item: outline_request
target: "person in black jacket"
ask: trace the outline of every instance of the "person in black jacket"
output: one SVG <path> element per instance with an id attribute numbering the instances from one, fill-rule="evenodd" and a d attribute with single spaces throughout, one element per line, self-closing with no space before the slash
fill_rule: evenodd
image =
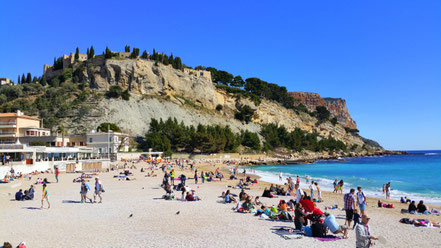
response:
<path id="1" fill-rule="evenodd" d="M 422 200 L 421 200 L 418 205 L 417 208 L 417 212 L 420 213 L 424 214 L 427 210 L 427 208 L 424 204 Z"/>
<path id="2" fill-rule="evenodd" d="M 410 213 L 415 213 L 417 209 L 416 204 L 415 206 L 415 201 L 413 201 L 409 204 L 408 211 Z"/>

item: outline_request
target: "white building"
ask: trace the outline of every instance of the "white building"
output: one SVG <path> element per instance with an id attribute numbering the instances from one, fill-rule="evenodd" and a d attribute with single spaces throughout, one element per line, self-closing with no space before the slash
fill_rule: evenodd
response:
<path id="1" fill-rule="evenodd" d="M 112 132 L 112 131 L 104 133 L 100 132 L 92 131 L 87 134 L 86 143 L 87 141 L 87 147 L 93 148 L 95 153 L 99 157 L 106 157 L 108 156 L 116 158 L 116 154 L 119 152 L 129 152 L 129 138 L 127 134 L 120 133 L 116 132 Z"/>
<path id="2" fill-rule="evenodd" d="M 93 156 L 93 149 L 89 148 L 73 147 L 55 147 L 29 146 L 22 144 L 0 144 L 0 179 L 4 178 L 7 173 L 13 168 L 17 173 L 29 173 L 35 171 L 41 171 L 52 170 L 56 167 L 63 171 L 71 172 L 72 171 L 91 171 L 105 169 L 109 166 L 109 159 L 99 159 Z"/>

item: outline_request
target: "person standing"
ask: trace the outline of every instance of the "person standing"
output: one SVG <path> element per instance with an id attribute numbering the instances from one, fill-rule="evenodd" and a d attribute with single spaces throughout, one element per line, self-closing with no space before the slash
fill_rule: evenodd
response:
<path id="1" fill-rule="evenodd" d="M 55 176 L 57 183 L 59 182 L 58 177 L 59 179 L 59 171 L 58 167 L 55 167 Z"/>
<path id="2" fill-rule="evenodd" d="M 50 207 L 50 203 L 48 199 L 49 194 L 48 191 L 46 183 L 45 185 L 44 183 L 42 187 L 43 189 L 43 190 L 41 202 L 41 210 L 43 207 L 44 200 L 46 200 L 48 205 L 48 210 Z"/>
<path id="3" fill-rule="evenodd" d="M 314 181 L 311 181 L 311 184 L 309 185 L 310 193 L 311 200 L 315 199 L 314 198 L 314 191 L 315 193 L 314 185 Z"/>
<path id="4" fill-rule="evenodd" d="M 344 185 L 344 181 L 343 180 L 339 180 L 341 181 L 338 183 L 338 189 L 339 189 L 341 194 L 343 194 Z"/>
<path id="5" fill-rule="evenodd" d="M 372 240 L 377 240 L 377 238 L 373 236 L 371 236 L 370 232 L 370 228 L 368 224 L 370 219 L 371 218 L 367 215 L 365 214 L 361 216 L 362 222 L 356 226 L 356 248 L 368 248 L 373 245 Z"/>
<path id="6" fill-rule="evenodd" d="M 175 172 L 173 168 L 170 173 L 170 182 L 172 186 L 174 186 Z"/>
<path id="7" fill-rule="evenodd" d="M 298 175 L 296 178 L 296 183 L 299 184 L 300 184 L 300 177 Z"/>
<path id="8" fill-rule="evenodd" d="M 356 193 L 357 203 L 359 207 L 361 214 L 361 215 L 365 214 L 366 202 L 366 198 L 363 191 L 362 192 L 362 187 L 357 187 L 358 192 Z"/>
<path id="9" fill-rule="evenodd" d="M 205 178 L 204 172 L 202 170 L 200 175 L 202 183 L 204 184 Z"/>
<path id="10" fill-rule="evenodd" d="M 390 188 L 391 186 L 389 181 L 386 185 L 386 189 L 385 187 L 386 193 L 386 199 L 390 199 L 390 191 L 391 189 Z"/>
<path id="11" fill-rule="evenodd" d="M 335 181 L 333 183 L 334 190 L 333 193 L 338 193 L 338 179 L 335 179 Z"/>
<path id="12" fill-rule="evenodd" d="M 352 222 L 355 206 L 355 199 L 354 195 L 355 193 L 355 189 L 351 189 L 350 191 L 351 192 L 344 195 L 344 207 L 346 214 L 346 219 L 345 223 L 348 227 L 351 226 L 351 220 Z"/>
<path id="13" fill-rule="evenodd" d="M 279 181 L 282 181 L 283 180 L 283 176 L 282 171 L 280 171 L 279 176 Z"/>
<path id="14" fill-rule="evenodd" d="M 296 193 L 296 205 L 298 202 L 299 204 L 302 199 L 303 201 L 304 195 L 302 189 L 301 189 L 299 184 L 297 184 L 295 185 Z"/>
<path id="15" fill-rule="evenodd" d="M 96 202 L 96 197 L 98 196 L 100 199 L 99 203 L 102 203 L 102 196 L 103 188 L 101 183 L 98 176 L 97 178 L 96 176 L 95 181 L 95 187 L 94 198 L 94 202 Z"/>
<path id="16" fill-rule="evenodd" d="M 194 176 L 195 184 L 199 183 L 198 182 L 198 176 L 197 171 L 196 169 Z"/>
<path id="17" fill-rule="evenodd" d="M 318 202 L 322 202 L 323 201 L 321 195 L 321 191 L 320 187 L 317 182 L 314 183 L 316 188 L 318 198 Z"/>
<path id="18" fill-rule="evenodd" d="M 82 179 L 81 182 L 81 188 L 80 192 L 81 196 L 81 201 L 82 203 L 87 202 L 88 199 L 91 202 L 89 203 L 93 203 L 91 198 L 88 197 L 87 194 L 90 189 L 89 185 L 86 183 L 84 179 Z"/>

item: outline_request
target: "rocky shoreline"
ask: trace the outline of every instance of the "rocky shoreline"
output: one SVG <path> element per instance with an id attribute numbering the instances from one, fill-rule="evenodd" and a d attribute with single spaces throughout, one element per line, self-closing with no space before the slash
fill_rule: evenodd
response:
<path id="1" fill-rule="evenodd" d="M 255 159 L 243 160 L 238 164 L 244 166 L 269 165 L 278 165 L 283 164 L 281 165 L 296 164 L 308 164 L 313 163 L 320 160 L 333 160 L 345 158 L 358 157 L 369 157 L 389 155 L 408 155 L 409 153 L 405 151 L 396 151 L 384 150 L 371 152 L 364 151 L 360 153 L 353 153 L 355 152 L 335 154 L 311 153 L 298 156 L 293 158 L 273 157 L 269 157 L 265 159 Z"/>

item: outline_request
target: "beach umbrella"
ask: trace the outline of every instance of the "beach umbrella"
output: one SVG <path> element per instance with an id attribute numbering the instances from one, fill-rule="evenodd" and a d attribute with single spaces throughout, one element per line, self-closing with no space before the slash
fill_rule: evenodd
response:
<path id="1" fill-rule="evenodd" d="M 300 202 L 307 213 L 308 212 L 313 212 L 314 208 L 314 206 L 313 202 L 307 199 L 303 199 L 305 200 L 301 200 Z"/>

